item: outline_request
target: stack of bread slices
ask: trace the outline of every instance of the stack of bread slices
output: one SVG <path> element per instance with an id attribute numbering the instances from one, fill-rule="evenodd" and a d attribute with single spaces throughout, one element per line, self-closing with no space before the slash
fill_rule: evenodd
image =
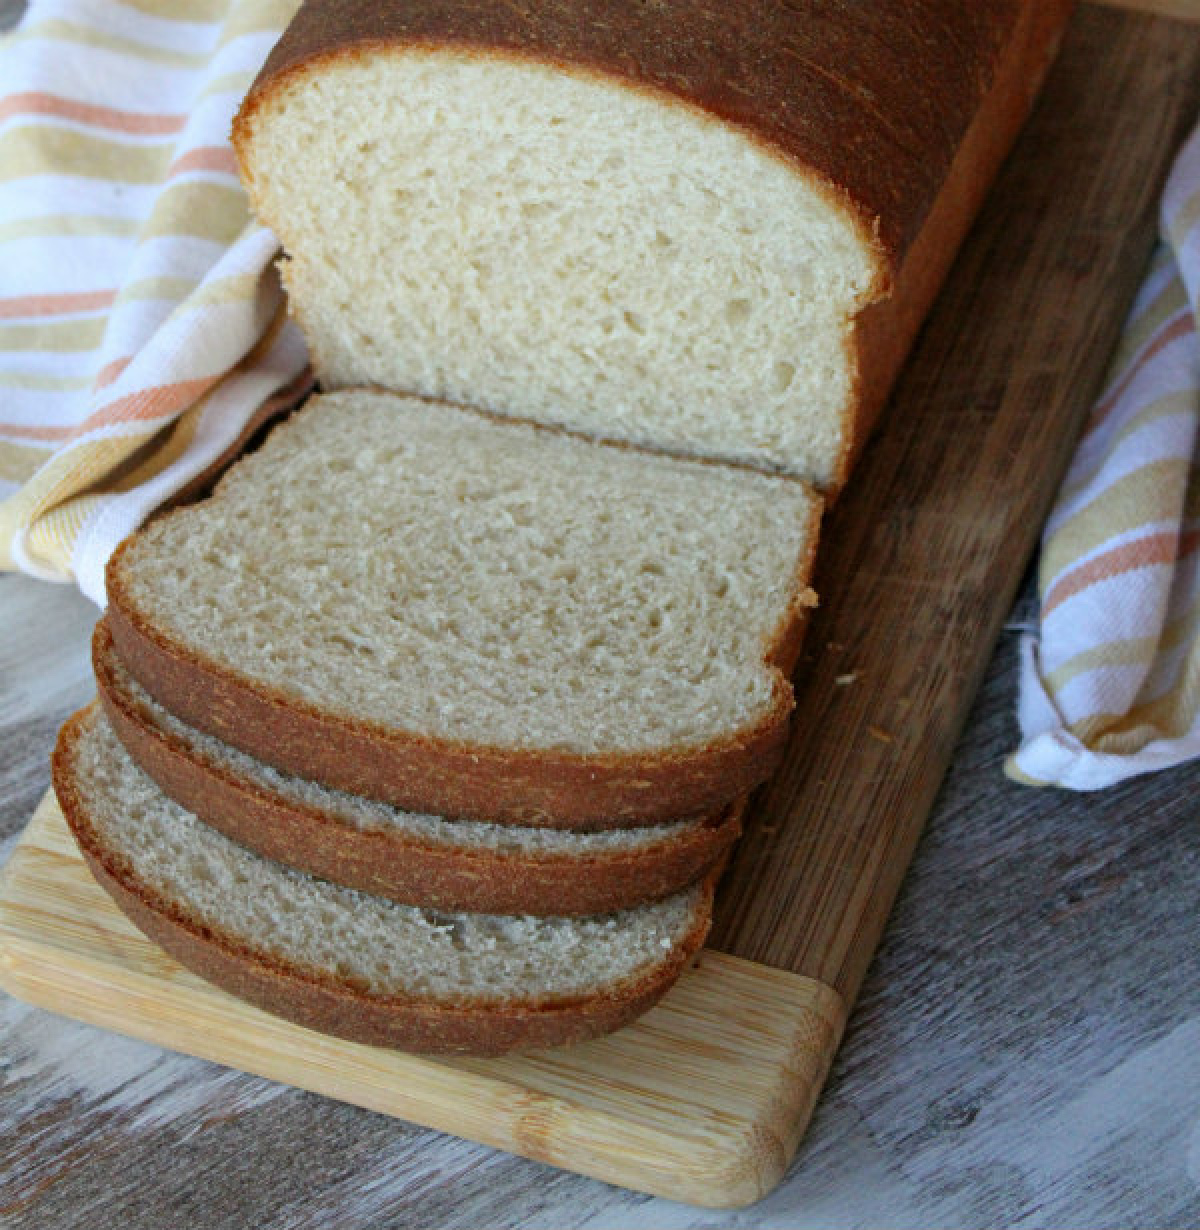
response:
<path id="1" fill-rule="evenodd" d="M 208 499 L 154 519 L 115 553 L 93 652 L 100 699 L 64 727 L 53 765 L 58 797 L 93 872 L 135 923 L 201 976 L 279 1015 L 350 1039 L 416 1050 L 488 1054 L 565 1043 L 619 1027 L 661 997 L 705 940 L 716 879 L 739 832 L 744 798 L 781 760 L 824 496 L 839 490 L 899 363 L 1050 58 L 1070 5 L 1037 0 L 869 6 L 558 0 L 538 5 L 482 5 L 471 0 L 308 0 L 263 70 L 235 124 L 235 145 L 256 211 L 282 238 L 288 289 L 324 390 L 230 470 Z"/>

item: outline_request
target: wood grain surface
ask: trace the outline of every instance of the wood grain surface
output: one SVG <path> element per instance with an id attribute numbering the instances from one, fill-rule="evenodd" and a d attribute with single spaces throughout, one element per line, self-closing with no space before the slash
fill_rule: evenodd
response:
<path id="1" fill-rule="evenodd" d="M 815 587 L 821 598 L 797 677 L 797 714 L 784 766 L 756 800 L 720 895 L 713 947 L 819 979 L 853 1003 L 993 647 L 1154 244 L 1160 187 L 1200 102 L 1200 31 L 1104 8 L 1079 11 L 1032 119 L 1000 176 L 905 369 L 878 435 L 823 530 Z"/>

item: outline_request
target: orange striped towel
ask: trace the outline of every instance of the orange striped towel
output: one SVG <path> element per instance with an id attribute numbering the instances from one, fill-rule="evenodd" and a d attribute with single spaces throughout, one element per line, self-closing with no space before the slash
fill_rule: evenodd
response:
<path id="1" fill-rule="evenodd" d="M 1027 783 L 1090 790 L 1200 755 L 1200 484 L 1197 480 L 1197 438 L 1200 418 L 1200 128 L 1181 152 L 1163 197 L 1162 240 L 1112 363 L 1107 389 L 1094 409 L 1043 536 L 1039 581 L 1041 606 L 1039 630 L 1023 640 L 1019 713 L 1022 742 L 1006 766 L 1010 776 Z"/>
<path id="2" fill-rule="evenodd" d="M 0 567 L 78 584 L 98 605 L 104 602 L 103 565 L 116 544 L 158 506 L 209 477 L 266 418 L 297 398 L 307 384 L 304 342 L 285 316 L 283 296 L 274 271 L 275 238 L 250 219 L 228 142 L 231 119 L 258 67 L 297 5 L 295 0 L 33 0 L 20 27 L 0 45 Z"/>

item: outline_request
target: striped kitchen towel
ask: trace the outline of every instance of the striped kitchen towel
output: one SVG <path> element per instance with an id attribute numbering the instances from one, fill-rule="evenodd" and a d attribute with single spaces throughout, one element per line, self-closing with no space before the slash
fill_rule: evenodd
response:
<path id="1" fill-rule="evenodd" d="M 308 384 L 304 344 L 287 317 L 274 267 L 276 239 L 250 219 L 228 141 L 231 116 L 299 0 L 33 0 L 17 30 L 0 41 L 0 566 L 49 579 L 74 580 L 98 605 L 104 602 L 103 565 L 118 542 L 162 504 L 202 484 L 271 415 L 295 401 Z"/>
<path id="2" fill-rule="evenodd" d="M 1010 776 L 1025 783 L 1092 790 L 1200 755 L 1200 485 L 1197 481 L 1197 439 L 1200 408 L 1200 128 L 1178 157 L 1163 199 L 1161 241 L 1113 361 L 1106 391 L 1095 406 L 1043 536 L 1039 575 L 1040 627 L 1022 640 L 1019 716 L 1022 742 L 1006 766 Z"/>

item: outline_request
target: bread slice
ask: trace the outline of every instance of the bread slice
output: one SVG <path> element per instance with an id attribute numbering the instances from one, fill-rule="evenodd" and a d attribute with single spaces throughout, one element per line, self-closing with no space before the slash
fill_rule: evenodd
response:
<path id="1" fill-rule="evenodd" d="M 535 4 L 480 4 L 474 0 L 307 0 L 271 55 L 234 125 L 234 143 L 254 208 L 282 239 L 290 303 L 311 344 L 319 379 L 326 388 L 376 383 L 685 454 L 736 460 L 839 488 L 993 175 L 1027 112 L 1072 7 L 1070 0 L 768 1 L 751 5 L 698 0 L 546 0 Z"/>
<path id="2" fill-rule="evenodd" d="M 95 703 L 65 724 L 54 756 L 54 785 L 66 818 L 95 877 L 136 925 L 186 967 L 233 994 L 297 1023 L 360 1042 L 415 1051 L 490 1054 L 569 1043 L 617 1028 L 650 1007 L 670 986 L 702 943 L 710 922 L 711 886 L 701 884 L 659 903 L 607 915 L 567 919 L 442 912 L 412 907 L 319 880 L 260 857 L 205 825 L 167 797 L 130 759 Z"/>
<path id="3" fill-rule="evenodd" d="M 812 597 L 808 584 L 821 502 L 799 481 L 721 465 L 679 460 L 400 396 L 356 391 L 315 399 L 229 472 L 210 500 L 156 519 L 122 545 L 108 565 L 109 624 L 121 660 L 152 696 L 186 723 L 289 773 L 420 813 L 533 826 L 603 828 L 715 814 L 770 775 L 782 752 L 793 695 L 788 679 Z"/>
<path id="4" fill-rule="evenodd" d="M 206 823 L 262 855 L 329 880 L 403 902 L 439 909 L 508 914 L 569 915 L 611 912 L 674 894 L 712 871 L 724 859 L 740 830 L 740 804 L 709 820 L 687 820 L 654 827 L 577 832 L 498 825 L 417 815 L 285 774 L 184 724 L 152 699 L 125 670 L 115 654 L 106 622 L 100 621 L 93 640 L 93 659 L 99 692 L 107 718 L 133 760 L 171 798 Z"/>

